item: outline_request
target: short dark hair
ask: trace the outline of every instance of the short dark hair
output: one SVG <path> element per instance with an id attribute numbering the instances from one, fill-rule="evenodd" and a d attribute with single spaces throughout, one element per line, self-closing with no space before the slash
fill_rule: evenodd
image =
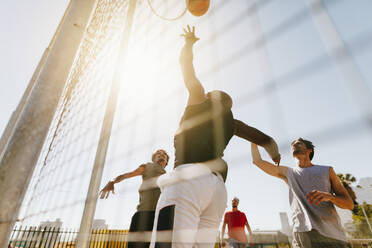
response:
<path id="1" fill-rule="evenodd" d="M 155 155 L 157 152 L 161 152 L 165 153 L 165 154 L 167 157 L 167 163 L 168 165 L 169 158 L 170 158 L 167 152 L 163 149 L 159 149 L 155 151 L 152 155 L 152 162 L 154 159 Z"/>
<path id="2" fill-rule="evenodd" d="M 311 141 L 303 139 L 304 138 L 299 138 L 295 140 L 290 144 L 293 145 L 296 141 L 300 141 L 304 143 L 307 149 L 311 149 L 312 150 L 310 154 L 309 155 L 310 160 L 312 160 L 312 159 L 314 155 L 314 149 L 315 147 Z"/>
<path id="3" fill-rule="evenodd" d="M 232 106 L 232 97 L 231 99 L 230 95 L 223 91 L 217 90 L 213 90 L 215 91 L 211 91 L 206 94 L 208 99 L 209 98 L 212 99 L 217 97 L 226 107 L 231 108 Z"/>

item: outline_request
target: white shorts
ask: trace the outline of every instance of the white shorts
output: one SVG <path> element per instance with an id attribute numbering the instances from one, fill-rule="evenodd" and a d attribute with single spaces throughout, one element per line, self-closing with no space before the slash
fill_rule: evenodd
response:
<path id="1" fill-rule="evenodd" d="M 171 172 L 163 175 L 159 178 L 158 183 L 161 190 L 161 194 L 155 212 L 154 226 L 150 248 L 181 247 L 213 247 L 218 237 L 218 229 L 223 215 L 226 208 L 227 196 L 225 185 L 221 176 L 217 173 L 212 173 L 209 168 L 200 163 L 198 164 L 187 164 L 179 166 Z M 214 162 L 220 163 L 219 159 Z"/>

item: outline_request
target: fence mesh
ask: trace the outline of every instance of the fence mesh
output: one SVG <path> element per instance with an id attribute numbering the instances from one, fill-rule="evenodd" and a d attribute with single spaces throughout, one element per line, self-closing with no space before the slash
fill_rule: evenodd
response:
<path id="1" fill-rule="evenodd" d="M 64 220 L 69 219 L 69 225 L 76 227 L 80 222 L 81 213 L 83 209 L 98 141 L 115 65 L 115 60 L 120 44 L 127 5 L 127 1 L 98 1 L 94 14 L 86 31 L 69 77 L 67 85 L 50 129 L 29 191 L 26 197 L 21 218 L 26 223 L 31 223 L 46 220 L 39 217 L 45 216 L 49 219 L 55 219 L 62 215 Z"/>

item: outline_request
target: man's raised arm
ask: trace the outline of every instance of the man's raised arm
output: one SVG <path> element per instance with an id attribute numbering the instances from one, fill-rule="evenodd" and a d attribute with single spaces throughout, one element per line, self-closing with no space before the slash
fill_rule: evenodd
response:
<path id="1" fill-rule="evenodd" d="M 187 105 L 192 105 L 199 104 L 205 101 L 206 99 L 204 88 L 196 76 L 193 64 L 193 51 L 192 51 L 194 43 L 200 39 L 195 36 L 195 27 L 193 27 L 191 31 L 189 24 L 182 35 L 185 40 L 185 44 L 181 51 L 180 58 L 180 62 L 183 76 L 185 85 L 189 93 L 189 97 Z"/>
<path id="2" fill-rule="evenodd" d="M 268 174 L 279 178 L 282 179 L 287 182 L 286 174 L 287 170 L 287 167 L 283 166 L 276 166 L 276 165 L 262 159 L 258 149 L 257 145 L 253 143 L 251 143 L 251 151 L 253 162 L 255 165 Z"/>
<path id="3" fill-rule="evenodd" d="M 234 134 L 239 137 L 256 144 L 262 146 L 269 154 L 272 159 L 276 164 L 280 164 L 280 156 L 276 142 L 269 136 L 257 129 L 249 126 L 243 122 L 235 119 L 234 122 L 235 129 L 234 130 Z"/>

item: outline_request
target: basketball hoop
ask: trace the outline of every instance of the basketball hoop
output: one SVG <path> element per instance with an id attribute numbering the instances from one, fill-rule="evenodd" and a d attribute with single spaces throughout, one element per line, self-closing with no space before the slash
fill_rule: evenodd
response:
<path id="1" fill-rule="evenodd" d="M 150 8 L 153 13 L 154 14 L 158 17 L 164 20 L 170 21 L 174 21 L 179 19 L 184 16 L 187 11 L 187 7 L 185 5 L 185 8 L 183 12 L 178 16 L 173 18 L 170 18 L 162 16 L 156 12 L 151 3 L 151 0 L 147 0 L 148 4 Z"/>

